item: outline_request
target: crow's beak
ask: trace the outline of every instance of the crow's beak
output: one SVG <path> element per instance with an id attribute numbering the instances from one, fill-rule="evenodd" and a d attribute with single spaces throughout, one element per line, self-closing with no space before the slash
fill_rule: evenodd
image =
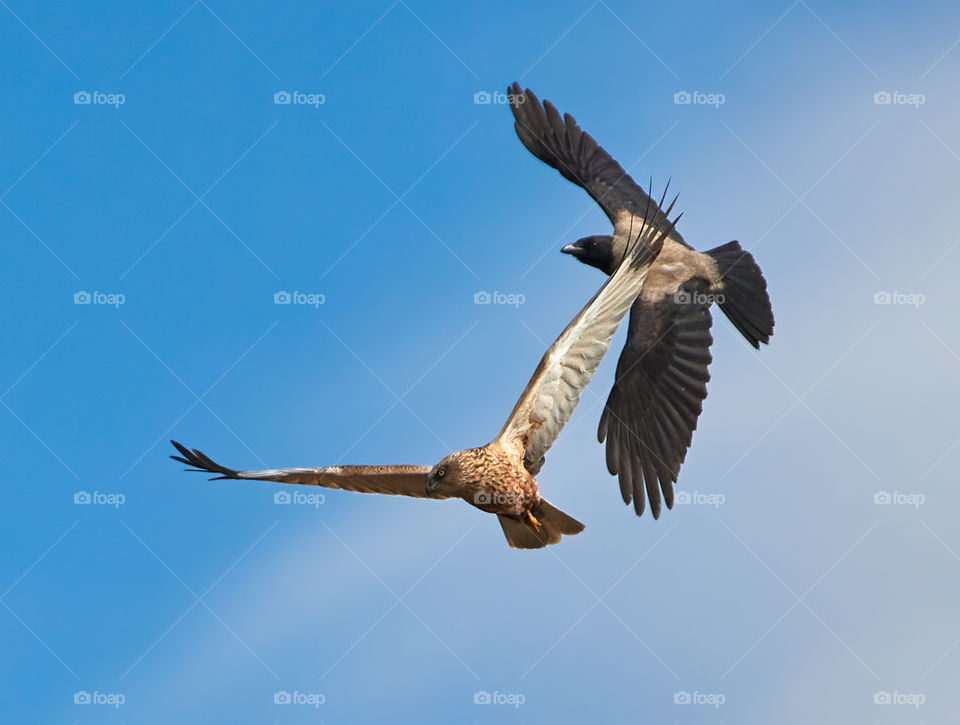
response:
<path id="1" fill-rule="evenodd" d="M 562 247 L 561 251 L 562 253 L 571 255 L 578 258 L 583 255 L 584 249 L 574 244 L 569 244 Z"/>

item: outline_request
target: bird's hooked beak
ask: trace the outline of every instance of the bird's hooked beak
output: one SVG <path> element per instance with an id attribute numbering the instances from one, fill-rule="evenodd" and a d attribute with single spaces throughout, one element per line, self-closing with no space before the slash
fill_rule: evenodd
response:
<path id="1" fill-rule="evenodd" d="M 433 480 L 428 480 L 425 489 L 425 493 L 427 497 L 432 497 L 434 493 L 437 489 L 439 485 L 439 481 Z"/>
<path id="2" fill-rule="evenodd" d="M 571 255 L 577 258 L 583 256 L 585 250 L 581 247 L 575 244 L 568 244 L 561 248 L 562 253 Z"/>

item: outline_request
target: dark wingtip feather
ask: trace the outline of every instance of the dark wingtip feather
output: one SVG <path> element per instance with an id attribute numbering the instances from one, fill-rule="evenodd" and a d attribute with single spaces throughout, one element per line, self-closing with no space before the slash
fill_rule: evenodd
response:
<path id="1" fill-rule="evenodd" d="M 192 472 L 214 473 L 223 474 L 215 478 L 209 480 L 227 479 L 236 477 L 237 472 L 218 464 L 197 449 L 189 449 L 176 441 L 170 440 L 171 444 L 177 449 L 181 456 L 177 456 L 171 455 L 169 458 L 192 467 L 185 470 Z"/>
<path id="2" fill-rule="evenodd" d="M 642 490 L 642 483 L 638 483 L 637 481 L 633 481 L 632 484 L 634 489 L 633 494 L 633 505 L 636 516 L 641 517 L 645 510 L 645 496 Z"/>
<path id="3" fill-rule="evenodd" d="M 190 458 L 190 451 L 184 446 L 178 442 L 174 440 L 170 440 L 170 443 L 184 456 Z"/>

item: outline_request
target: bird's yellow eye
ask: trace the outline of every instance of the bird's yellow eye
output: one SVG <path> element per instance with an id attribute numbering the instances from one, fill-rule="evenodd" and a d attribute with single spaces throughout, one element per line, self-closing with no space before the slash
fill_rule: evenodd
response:
<path id="1" fill-rule="evenodd" d="M 446 469 L 444 468 L 439 468 L 436 473 L 437 477 L 437 478 L 441 478 L 445 477 L 446 473 Z"/>

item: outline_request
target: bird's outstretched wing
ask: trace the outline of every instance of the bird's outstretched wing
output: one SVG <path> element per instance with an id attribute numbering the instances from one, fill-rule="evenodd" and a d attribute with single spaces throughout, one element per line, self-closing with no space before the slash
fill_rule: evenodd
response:
<path id="1" fill-rule="evenodd" d="M 251 471 L 239 471 L 227 468 L 215 462 L 197 449 L 189 449 L 175 441 L 170 441 L 182 455 L 169 457 L 193 467 L 189 470 L 219 474 L 210 480 L 225 479 L 254 480 L 316 486 L 365 493 L 375 493 L 427 498 L 426 487 L 431 467 L 407 465 L 381 466 L 338 466 L 322 468 L 298 468 Z M 432 498 L 447 498 L 438 492 Z"/>
<path id="2" fill-rule="evenodd" d="M 598 203 L 619 233 L 627 233 L 621 226 L 630 223 L 630 216 L 646 219 L 645 214 L 652 214 L 647 222 L 659 230 L 665 228 L 668 221 L 662 210 L 613 158 L 587 133 L 581 130 L 574 118 L 568 114 L 561 115 L 547 99 L 541 102 L 531 90 L 523 90 L 515 82 L 507 91 L 515 121 L 515 130 L 522 143 L 532 154 L 558 171 L 567 179 L 580 186 Z M 675 229 L 670 235 L 676 240 L 683 241 Z"/>
<path id="3" fill-rule="evenodd" d="M 525 467 L 534 475 L 540 470 L 545 455 L 578 404 L 581 395 L 608 349 L 613 335 L 640 291 L 650 266 L 660 252 L 665 238 L 673 228 L 675 221 L 660 230 L 648 224 L 643 225 L 620 265 L 546 352 L 497 439 L 509 448 L 519 445 L 523 452 Z M 672 203 L 664 215 L 669 215 L 673 207 Z M 650 206 L 657 206 L 651 199 Z"/>
<path id="4" fill-rule="evenodd" d="M 705 397 L 711 359 L 711 316 L 705 295 L 697 290 L 697 280 L 691 279 L 676 294 L 665 296 L 655 302 L 638 298 L 631 309 L 626 343 L 619 359 L 615 381 L 600 421 L 598 435 L 600 442 L 606 441 L 606 459 L 609 472 L 618 476 L 624 503 L 632 503 L 638 516 L 642 514 L 648 498 L 653 516 L 657 519 L 661 510 L 661 490 L 668 509 L 673 505 L 673 487 L 691 441 Z"/>

